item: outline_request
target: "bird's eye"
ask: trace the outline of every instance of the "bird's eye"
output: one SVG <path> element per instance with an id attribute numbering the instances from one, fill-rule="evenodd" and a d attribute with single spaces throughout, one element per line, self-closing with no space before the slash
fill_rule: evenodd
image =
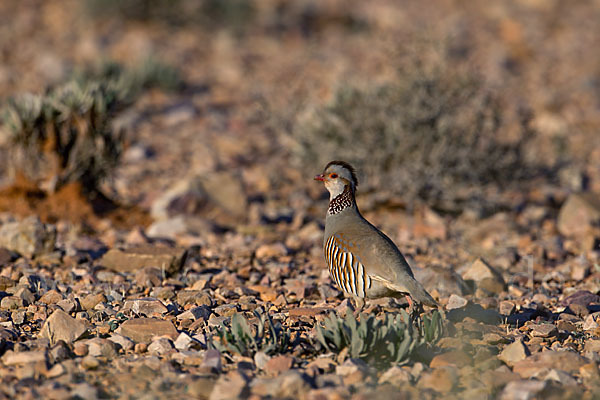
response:
<path id="1" fill-rule="evenodd" d="M 333 173 L 328 176 L 333 179 L 334 179 L 338 177 L 338 174 L 334 173 Z"/>

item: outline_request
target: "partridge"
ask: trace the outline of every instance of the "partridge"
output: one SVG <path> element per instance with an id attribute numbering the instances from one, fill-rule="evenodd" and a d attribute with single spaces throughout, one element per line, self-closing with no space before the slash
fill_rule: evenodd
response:
<path id="1" fill-rule="evenodd" d="M 314 179 L 323 182 L 330 195 L 330 199 L 326 217 L 324 240 L 324 253 L 331 277 L 338 287 L 346 294 L 353 297 L 358 308 L 363 308 L 366 298 L 397 297 L 406 296 L 412 310 L 413 299 L 420 305 L 436 306 L 438 304 L 415 278 L 411 269 L 404 257 L 392 240 L 363 217 L 359 211 L 355 199 L 355 194 L 358 182 L 354 168 L 345 161 L 332 161 L 327 164 L 322 174 L 316 175 Z"/>

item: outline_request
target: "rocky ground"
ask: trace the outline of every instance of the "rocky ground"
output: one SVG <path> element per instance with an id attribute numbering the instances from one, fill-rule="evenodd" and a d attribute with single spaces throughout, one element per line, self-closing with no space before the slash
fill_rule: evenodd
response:
<path id="1" fill-rule="evenodd" d="M 132 64 L 152 54 L 180 68 L 186 87 L 175 92 L 150 91 L 118 115 L 116 123 L 125 128 L 128 145 L 118 169 L 102 189 L 122 206 L 116 211 L 100 213 L 67 187 L 43 200 L 17 185 L 9 165 L 1 165 L 0 230 L 0 392 L 4 398 L 211 398 L 480 398 L 484 399 L 593 398 L 600 396 L 600 135 L 599 90 L 600 58 L 589 54 L 600 36 L 600 7 L 591 3 L 568 6 L 534 1 L 464 7 L 453 0 L 423 8 L 418 1 L 399 6 L 392 1 L 358 2 L 297 2 L 275 20 L 277 0 L 261 3 L 252 26 L 243 35 L 227 29 L 165 26 L 155 21 L 97 20 L 79 9 L 79 1 L 4 1 L 0 7 L 0 92 L 4 97 L 58 83 L 76 67 L 105 57 Z M 411 204 L 387 187 L 359 191 L 358 202 L 363 214 L 398 243 L 418 278 L 441 305 L 445 334 L 428 352 L 397 365 L 376 366 L 342 352 L 334 354 L 317 348 L 315 329 L 332 310 L 342 316 L 355 311 L 329 278 L 322 255 L 323 224 L 327 201 L 323 188 L 311 179 L 324 166 L 303 164 L 295 158 L 292 127 L 295 115 L 328 102 L 338 86 L 351 82 L 359 87 L 386 81 L 396 73 L 396 65 L 415 42 L 435 43 L 442 36 L 450 41 L 515 103 L 528 103 L 536 133 L 536 154 L 547 161 L 567 157 L 566 166 L 521 188 L 489 190 L 491 208 L 466 206 L 461 212 L 445 213 L 424 201 Z M 269 315 L 290 336 L 289 345 L 276 351 L 220 352 L 210 343 L 237 312 L 256 325 L 256 312 Z M 365 313 L 381 317 L 405 308 L 404 302 L 386 299 L 368 302 Z M 10 144 L 0 138 L 0 157 L 10 151 Z"/>

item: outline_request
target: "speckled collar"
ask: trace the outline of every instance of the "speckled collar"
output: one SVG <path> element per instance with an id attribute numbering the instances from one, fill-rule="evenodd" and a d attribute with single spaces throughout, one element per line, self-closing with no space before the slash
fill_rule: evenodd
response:
<path id="1" fill-rule="evenodd" d="M 328 215 L 334 215 L 339 213 L 347 208 L 354 206 L 354 194 L 352 188 L 351 190 L 351 185 L 346 185 L 342 193 L 337 196 L 331 200 L 330 199 L 328 210 Z"/>

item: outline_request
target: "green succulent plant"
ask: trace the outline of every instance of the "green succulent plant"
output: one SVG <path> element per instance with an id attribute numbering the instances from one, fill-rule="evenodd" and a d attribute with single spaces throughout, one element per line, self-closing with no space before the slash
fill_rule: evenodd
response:
<path id="1" fill-rule="evenodd" d="M 278 322 L 273 322 L 268 313 L 261 309 L 253 311 L 258 320 L 257 325 L 253 326 L 242 314 L 236 313 L 231 317 L 231 321 L 229 326 L 223 324 L 216 329 L 215 335 L 217 339 L 211 338 L 209 341 L 209 347 L 216 349 L 223 353 L 238 354 L 244 356 L 253 356 L 259 351 L 269 354 L 273 354 L 286 352 L 290 347 L 290 334 L 288 329 L 284 327 Z"/>
<path id="2" fill-rule="evenodd" d="M 123 133 L 112 128 L 112 121 L 115 113 L 132 103 L 144 90 L 153 87 L 174 89 L 180 82 L 177 73 L 172 69 L 153 60 L 149 60 L 137 68 L 125 69 L 113 63 L 107 63 L 96 71 L 78 74 L 64 84 L 48 89 L 44 95 L 38 95 L 26 93 L 9 99 L 0 112 L 1 123 L 8 138 L 10 166 L 33 181 L 40 183 L 41 188 L 52 191 L 69 182 L 80 182 L 87 193 L 97 192 L 101 181 L 113 171 L 119 161 L 124 144 Z"/>
<path id="3" fill-rule="evenodd" d="M 430 317 L 426 315 L 418 319 L 413 323 L 408 313 L 403 310 L 398 314 L 386 314 L 382 320 L 370 315 L 361 314 L 358 320 L 353 314 L 347 313 L 344 319 L 333 313 L 326 317 L 322 324 L 316 326 L 316 339 L 315 346 L 320 350 L 336 353 L 347 351 L 346 355 L 352 358 L 360 358 L 375 366 L 385 366 L 391 364 L 402 364 L 408 362 L 418 349 L 434 344 L 443 335 L 443 327 L 441 315 L 438 311 L 434 311 Z"/>

